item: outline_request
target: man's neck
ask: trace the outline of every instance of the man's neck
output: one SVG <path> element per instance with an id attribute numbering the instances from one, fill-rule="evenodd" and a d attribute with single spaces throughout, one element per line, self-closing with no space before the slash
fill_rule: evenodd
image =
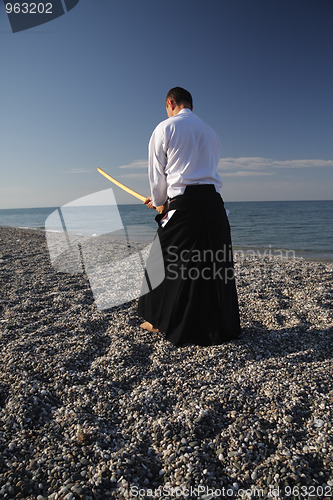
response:
<path id="1" fill-rule="evenodd" d="M 182 104 L 181 105 L 177 105 L 174 109 L 172 115 L 173 116 L 177 115 L 178 113 L 184 109 L 189 109 L 191 112 L 191 109 L 189 107 Z"/>

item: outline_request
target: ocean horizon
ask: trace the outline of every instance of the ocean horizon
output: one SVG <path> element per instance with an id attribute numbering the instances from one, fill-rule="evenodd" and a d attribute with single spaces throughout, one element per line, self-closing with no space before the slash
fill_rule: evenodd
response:
<path id="1" fill-rule="evenodd" d="M 319 260 L 326 260 L 333 261 L 333 200 L 311 201 L 267 201 L 225 202 L 225 206 L 229 213 L 228 217 L 230 222 L 233 246 L 234 250 L 242 250 L 268 256 L 273 255 L 292 257 L 301 257 Z M 0 209 L 0 226 L 6 226 L 35 229 L 44 229 L 47 220 L 47 229 L 57 231 L 57 227 L 50 225 L 50 221 L 56 217 L 59 221 L 59 208 L 63 208 L 60 213 L 62 223 L 75 220 L 77 232 L 94 235 L 111 233 L 124 227 L 131 241 L 142 240 L 151 242 L 158 227 L 154 219 L 155 213 L 142 204 L 124 204 L 116 206 L 82 207 L 75 207 L 75 218 L 71 207 L 71 213 L 67 207 L 40 207 L 32 208 Z"/>

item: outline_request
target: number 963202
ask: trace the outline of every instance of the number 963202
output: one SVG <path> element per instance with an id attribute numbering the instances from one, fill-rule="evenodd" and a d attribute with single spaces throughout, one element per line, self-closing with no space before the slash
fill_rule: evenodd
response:
<path id="1" fill-rule="evenodd" d="M 52 14 L 52 7 L 53 7 L 52 3 L 30 3 L 26 2 L 21 4 L 16 2 L 17 3 L 11 3 L 7 2 L 5 5 L 7 14 Z"/>

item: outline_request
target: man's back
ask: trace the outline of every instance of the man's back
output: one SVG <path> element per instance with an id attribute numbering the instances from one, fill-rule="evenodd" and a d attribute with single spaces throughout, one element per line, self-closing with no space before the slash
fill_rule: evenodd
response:
<path id="1" fill-rule="evenodd" d="M 214 184 L 218 191 L 222 185 L 221 180 L 217 173 L 217 168 L 219 160 L 220 146 L 219 139 L 214 131 L 189 109 L 185 108 L 175 115 L 160 123 L 154 131 L 149 145 L 151 162 L 163 168 L 168 188 L 168 196 L 173 197 L 183 193 L 186 185 L 197 184 Z"/>

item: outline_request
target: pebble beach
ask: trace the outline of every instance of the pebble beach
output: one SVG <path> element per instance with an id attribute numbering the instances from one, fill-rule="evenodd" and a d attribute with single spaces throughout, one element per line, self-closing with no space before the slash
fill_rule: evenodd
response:
<path id="1" fill-rule="evenodd" d="M 141 331 L 136 299 L 108 310 L 98 310 L 86 275 L 57 272 L 51 265 L 44 231 L 2 227 L 0 231 L 0 345 L 0 498 L 42 500 L 157 498 L 198 498 L 202 499 L 223 498 L 329 499 L 333 496 L 332 391 L 332 296 L 332 263 L 267 254 L 235 252 L 235 265 L 242 331 L 240 338 L 222 345 L 210 347 L 189 346 L 177 348 L 165 340 L 162 334 Z"/>

